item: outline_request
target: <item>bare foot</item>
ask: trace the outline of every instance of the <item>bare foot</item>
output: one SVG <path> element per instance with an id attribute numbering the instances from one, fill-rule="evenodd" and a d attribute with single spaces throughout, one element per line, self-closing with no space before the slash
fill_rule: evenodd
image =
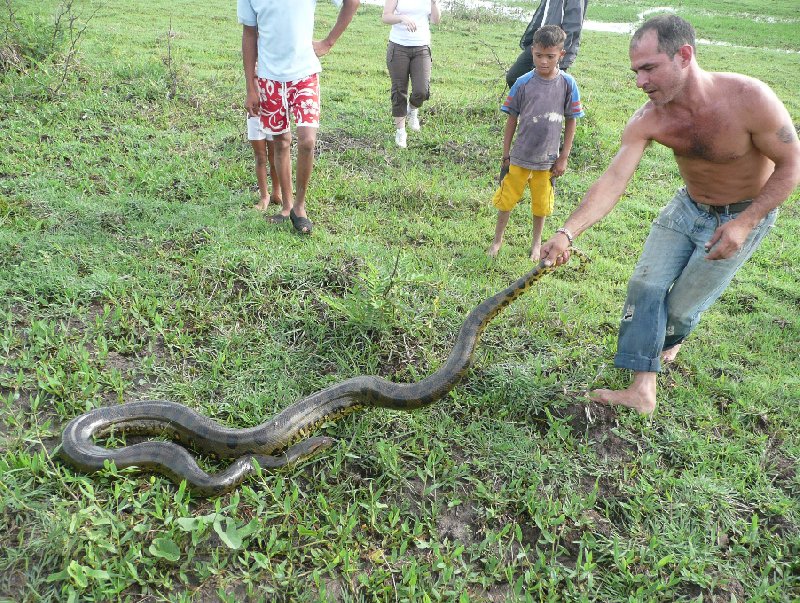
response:
<path id="1" fill-rule="evenodd" d="M 487 256 L 491 258 L 495 258 L 498 254 L 501 244 L 494 243 L 488 248 L 487 252 Z"/>
<path id="2" fill-rule="evenodd" d="M 270 201 L 271 201 L 269 197 L 265 198 L 261 198 L 259 202 L 252 207 L 256 210 L 262 211 L 266 211 L 270 205 Z"/>
<path id="3" fill-rule="evenodd" d="M 590 392 L 590 398 L 594 401 L 608 405 L 620 405 L 635 409 L 642 414 L 651 414 L 654 410 L 656 405 L 654 400 L 644 399 L 640 397 L 637 393 L 630 392 L 629 389 L 619 390 L 598 389 Z"/>
<path id="4" fill-rule="evenodd" d="M 540 259 L 540 246 L 536 246 L 531 249 L 530 260 L 535 263 L 538 263 Z"/>
<path id="5" fill-rule="evenodd" d="M 603 404 L 624 406 L 635 409 L 642 414 L 651 414 L 656 408 L 656 372 L 635 372 L 633 381 L 628 388 L 621 390 L 598 389 L 590 392 L 590 399 Z"/>
<path id="6" fill-rule="evenodd" d="M 668 363 L 674 361 L 680 349 L 682 344 L 677 344 L 673 346 L 662 351 L 661 356 L 661 362 Z"/>

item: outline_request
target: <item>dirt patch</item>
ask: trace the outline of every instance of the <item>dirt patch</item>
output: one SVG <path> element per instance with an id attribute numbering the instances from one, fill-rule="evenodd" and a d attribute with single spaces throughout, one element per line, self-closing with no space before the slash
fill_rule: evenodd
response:
<path id="1" fill-rule="evenodd" d="M 463 544 L 468 545 L 475 543 L 478 540 L 477 535 L 482 532 L 482 523 L 476 510 L 471 505 L 457 505 L 459 506 L 447 509 L 440 513 L 437 519 L 437 526 L 439 534 L 442 539 L 446 538 L 452 541 L 457 541 Z"/>
<path id="2" fill-rule="evenodd" d="M 325 600 L 331 603 L 338 603 L 344 600 L 345 594 L 347 593 L 343 580 L 340 578 L 327 578 L 324 580 L 325 588 L 325 594 L 326 598 Z"/>
<path id="3" fill-rule="evenodd" d="M 356 458 L 350 458 L 344 463 L 343 468 L 346 473 L 353 481 L 356 487 L 366 486 L 368 482 L 377 478 L 382 475 L 382 470 L 375 462 L 371 462 L 367 456 L 360 456 Z"/>
<path id="4" fill-rule="evenodd" d="M 109 351 L 106 360 L 107 367 L 118 370 L 122 373 L 127 373 L 133 370 L 135 365 L 131 359 L 118 353 L 113 351 Z"/>
<path id="5" fill-rule="evenodd" d="M 604 475 L 597 476 L 582 476 L 581 481 L 582 491 L 588 494 L 597 489 L 597 496 L 599 500 L 606 500 L 615 499 L 623 494 L 619 487 L 619 482 L 615 475 Z"/>
<path id="6" fill-rule="evenodd" d="M 318 134 L 315 149 L 315 156 L 319 156 L 322 152 L 329 153 L 340 153 L 350 150 L 364 150 L 373 151 L 377 153 L 383 153 L 383 144 L 375 139 L 375 137 L 353 137 L 343 130 L 323 131 Z"/>
<path id="7" fill-rule="evenodd" d="M 27 581 L 24 573 L 17 570 L 12 570 L 11 572 L 2 578 L 2 583 L 0 583 L 0 600 L 9 601 L 16 601 L 20 594 L 26 591 Z"/>
<path id="8" fill-rule="evenodd" d="M 477 601 L 486 601 L 489 603 L 505 603 L 513 600 L 513 592 L 511 586 L 507 584 L 497 584 L 489 587 L 488 589 L 480 591 L 470 591 L 473 599 Z"/>
<path id="9" fill-rule="evenodd" d="M 521 544 L 527 545 L 532 549 L 538 542 L 541 535 L 541 530 L 533 523 L 521 519 L 518 523 L 519 523 L 522 534 Z"/>
<path id="10" fill-rule="evenodd" d="M 715 589 L 710 593 L 706 593 L 706 597 L 710 599 L 714 603 L 728 603 L 731 601 L 744 601 L 746 597 L 745 589 L 738 579 L 731 577 L 724 580 L 725 584 Z"/>
<path id="11" fill-rule="evenodd" d="M 721 578 L 723 584 L 711 590 L 705 589 L 698 585 L 690 583 L 678 587 L 678 592 L 686 596 L 686 599 L 707 601 L 714 603 L 728 603 L 731 601 L 742 601 L 746 600 L 746 594 L 744 588 L 737 578 Z"/>
<path id="12" fill-rule="evenodd" d="M 473 165 L 482 161 L 489 162 L 495 150 L 477 144 L 472 142 L 466 142 L 460 143 L 448 140 L 443 143 L 439 143 L 431 146 L 427 150 L 431 155 L 438 156 L 444 159 L 449 163 L 460 165 L 465 164 Z"/>
<path id="13" fill-rule="evenodd" d="M 786 485 L 788 485 L 796 479 L 797 473 L 796 461 L 793 460 L 784 456 L 778 452 L 773 452 L 771 455 L 771 461 L 776 475 L 779 481 Z"/>
<path id="14" fill-rule="evenodd" d="M 587 440 L 594 443 L 595 451 L 600 459 L 606 461 L 623 461 L 628 459 L 635 450 L 633 445 L 616 434 L 613 430 L 618 426 L 616 408 L 594 403 L 574 402 L 552 413 L 557 417 L 568 420 L 575 434 L 584 434 Z"/>

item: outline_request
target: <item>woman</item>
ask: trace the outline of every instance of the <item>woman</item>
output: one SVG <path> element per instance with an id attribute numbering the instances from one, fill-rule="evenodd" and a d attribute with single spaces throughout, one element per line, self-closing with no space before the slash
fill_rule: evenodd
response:
<path id="1" fill-rule="evenodd" d="M 392 84 L 391 90 L 392 112 L 396 128 L 395 143 L 402 148 L 406 147 L 406 117 L 411 130 L 416 131 L 420 129 L 418 110 L 430 95 L 431 54 L 430 47 L 430 23 L 438 24 L 440 20 L 439 0 L 386 0 L 382 18 L 384 23 L 392 25 L 387 52 L 387 64 Z M 410 77 L 412 92 L 408 95 Z"/>

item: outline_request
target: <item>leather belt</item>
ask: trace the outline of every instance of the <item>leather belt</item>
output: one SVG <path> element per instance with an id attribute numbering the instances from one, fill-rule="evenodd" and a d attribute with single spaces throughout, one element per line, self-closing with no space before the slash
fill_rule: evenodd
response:
<path id="1" fill-rule="evenodd" d="M 752 202 L 751 200 L 731 204 L 722 206 L 709 205 L 707 204 L 697 202 L 692 199 L 693 203 L 702 211 L 709 213 L 720 215 L 727 215 L 742 212 L 750 206 Z"/>

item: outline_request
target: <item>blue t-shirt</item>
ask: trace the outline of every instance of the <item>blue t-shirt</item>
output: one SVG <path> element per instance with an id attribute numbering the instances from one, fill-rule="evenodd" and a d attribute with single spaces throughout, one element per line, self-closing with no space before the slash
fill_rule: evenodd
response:
<path id="1" fill-rule="evenodd" d="M 314 17 L 317 0 L 238 0 L 237 10 L 239 23 L 258 28 L 258 61 L 256 73 L 258 77 L 283 82 L 287 82 L 304 78 L 321 71 L 321 64 L 313 49 Z M 342 0 L 332 0 L 335 5 L 341 6 Z"/>
<path id="2" fill-rule="evenodd" d="M 560 152 L 561 134 L 565 118 L 579 118 L 584 116 L 577 83 L 572 76 L 562 71 L 554 78 L 549 80 L 541 77 L 533 70 L 517 79 L 500 110 L 518 117 L 517 129 L 511 153 L 511 164 L 533 170 L 550 170 Z"/>

